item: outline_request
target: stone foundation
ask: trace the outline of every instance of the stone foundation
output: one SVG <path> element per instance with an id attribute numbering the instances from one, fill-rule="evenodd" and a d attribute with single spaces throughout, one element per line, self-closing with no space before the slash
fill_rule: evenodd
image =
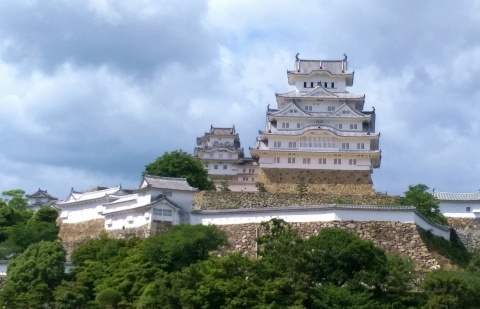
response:
<path id="1" fill-rule="evenodd" d="M 421 269 L 431 269 L 440 267 L 439 263 L 428 250 L 420 237 L 417 227 L 414 223 L 382 222 L 359 222 L 331 221 L 329 222 L 291 223 L 292 227 L 298 230 L 303 237 L 307 237 L 318 234 L 321 229 L 327 227 L 335 227 L 344 229 L 354 234 L 358 235 L 361 239 L 371 241 L 377 246 L 389 252 L 400 254 L 410 257 Z M 228 237 L 229 245 L 225 251 L 237 251 L 249 256 L 256 256 L 257 250 L 256 238 L 261 235 L 263 231 L 260 224 L 243 224 L 239 225 L 222 225 L 218 227 L 224 231 Z"/>
<path id="2" fill-rule="evenodd" d="M 298 193 L 297 185 L 303 181 L 307 186 L 309 193 L 317 193 L 332 194 L 340 196 L 347 195 L 375 195 L 370 171 L 321 170 L 307 169 L 284 169 L 260 168 L 258 176 L 258 181 L 263 183 L 268 192 L 273 193 Z"/>
<path id="3" fill-rule="evenodd" d="M 480 248 L 480 219 L 474 218 L 447 218 L 449 225 L 454 228 L 456 234 L 465 247 L 470 251 L 478 251 Z"/>
<path id="4" fill-rule="evenodd" d="M 216 192 L 202 191 L 194 194 L 194 210 L 221 209 L 261 208 L 266 207 L 282 207 L 300 205 L 342 204 L 369 205 L 399 205 L 398 201 L 399 197 L 382 195 L 349 195 L 339 196 L 332 194 L 302 194 L 280 193 L 274 194 L 262 192 Z"/>
<path id="5" fill-rule="evenodd" d="M 133 237 L 146 238 L 152 235 L 159 235 L 164 233 L 171 229 L 173 222 L 157 221 L 138 227 L 113 230 L 105 230 L 105 224 L 104 219 L 97 219 L 76 223 L 59 223 L 59 236 L 67 253 L 67 257 L 69 258 L 74 249 L 81 245 L 89 239 L 96 238 L 103 234 L 107 234 L 108 236 L 116 238 Z"/>
<path id="6" fill-rule="evenodd" d="M 105 225 L 104 219 L 96 219 L 83 222 L 75 223 L 59 223 L 59 236 L 65 249 L 67 253 L 67 257 L 69 257 L 74 249 L 82 244 L 89 239 L 98 237 L 105 232 L 104 223 Z"/>

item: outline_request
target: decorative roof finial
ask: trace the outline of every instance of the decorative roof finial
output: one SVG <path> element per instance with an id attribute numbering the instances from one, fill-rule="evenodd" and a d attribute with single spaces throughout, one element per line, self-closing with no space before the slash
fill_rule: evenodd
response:
<path id="1" fill-rule="evenodd" d="M 344 54 L 344 58 L 343 61 L 347 61 L 347 57 L 348 58 L 346 54 L 344 52 L 343 56 Z"/>
<path id="2" fill-rule="evenodd" d="M 373 113 L 375 113 L 375 107 L 373 106 L 372 105 Z"/>
<path id="3" fill-rule="evenodd" d="M 267 109 L 269 112 L 270 108 L 270 104 L 267 105 Z"/>
<path id="4" fill-rule="evenodd" d="M 299 61 L 299 55 L 300 55 L 297 51 L 296 57 L 295 55 L 296 61 Z"/>

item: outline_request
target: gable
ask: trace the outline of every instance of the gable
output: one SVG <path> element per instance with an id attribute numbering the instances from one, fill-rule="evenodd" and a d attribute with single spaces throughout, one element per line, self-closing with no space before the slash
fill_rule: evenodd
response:
<path id="1" fill-rule="evenodd" d="M 338 108 L 329 115 L 331 117 L 337 117 L 356 118 L 365 118 L 369 117 L 365 115 L 352 108 L 345 103 L 343 105 Z"/>
<path id="2" fill-rule="evenodd" d="M 329 91 L 324 88 L 324 87 L 320 85 L 318 86 L 309 92 L 301 96 L 319 97 L 329 97 L 333 98 L 337 97 L 336 95 Z"/>
<path id="3" fill-rule="evenodd" d="M 279 111 L 272 114 L 272 115 L 279 116 L 309 116 L 309 114 L 307 113 L 299 107 L 296 103 L 292 102 L 286 106 L 286 107 Z"/>

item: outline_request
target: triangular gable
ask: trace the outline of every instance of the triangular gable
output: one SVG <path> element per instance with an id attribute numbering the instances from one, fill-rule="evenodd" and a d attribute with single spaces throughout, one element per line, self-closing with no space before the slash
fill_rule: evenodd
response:
<path id="1" fill-rule="evenodd" d="M 324 88 L 323 86 L 319 85 L 309 92 L 306 93 L 301 96 L 306 97 L 329 97 L 334 98 L 338 97 L 338 96 Z"/>
<path id="2" fill-rule="evenodd" d="M 298 106 L 295 102 L 290 102 L 286 107 L 281 110 L 277 112 L 272 113 L 271 115 L 276 116 L 309 116 L 309 114 L 307 113 Z"/>
<path id="3" fill-rule="evenodd" d="M 166 197 L 164 197 L 160 199 L 151 203 L 152 208 L 159 209 L 171 209 L 177 211 L 181 209 Z"/>
<path id="4" fill-rule="evenodd" d="M 365 114 L 361 113 L 354 109 L 345 103 L 343 105 L 338 108 L 329 115 L 327 116 L 334 117 L 339 117 L 358 118 L 369 118 Z"/>

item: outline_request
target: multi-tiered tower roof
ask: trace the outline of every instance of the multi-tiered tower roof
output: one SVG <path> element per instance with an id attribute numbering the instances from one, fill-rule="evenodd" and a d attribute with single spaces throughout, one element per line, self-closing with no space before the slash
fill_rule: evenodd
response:
<path id="1" fill-rule="evenodd" d="M 346 88 L 353 85 L 354 72 L 348 71 L 347 56 L 342 60 L 307 60 L 299 59 L 298 54 L 293 71 L 287 71 L 288 83 L 296 88 L 293 91 L 276 95 L 278 108 L 267 108 L 265 130 L 259 132 L 256 147 L 250 149 L 252 156 L 257 159 L 266 182 L 285 182 L 286 178 L 292 180 L 301 174 L 289 173 L 291 169 L 308 171 L 301 176 L 312 183 L 322 184 L 322 190 L 327 190 L 328 186 L 346 183 L 354 186 L 356 177 L 358 185 L 371 185 L 370 173 L 372 169 L 380 167 L 381 155 L 379 148 L 379 133 L 375 133 L 375 108 L 371 111 L 364 111 L 365 96 L 348 92 Z M 330 171 L 319 175 L 320 171 Z"/>

